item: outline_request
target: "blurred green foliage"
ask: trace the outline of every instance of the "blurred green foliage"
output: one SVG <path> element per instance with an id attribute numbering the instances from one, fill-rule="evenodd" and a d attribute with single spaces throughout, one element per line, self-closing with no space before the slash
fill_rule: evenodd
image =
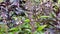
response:
<path id="1" fill-rule="evenodd" d="M 29 19 L 25 18 L 24 23 L 21 25 L 19 25 L 10 29 L 8 27 L 7 29 L 8 33 L 11 34 L 17 33 L 20 34 L 31 34 L 31 30 L 30 21 Z M 44 31 L 43 31 L 46 26 L 47 28 L 47 25 L 39 25 L 41 24 L 37 22 L 35 28 L 36 26 L 36 32 L 35 30 L 34 34 L 44 34 Z M 41 16 L 37 16 L 41 19 L 50 18 L 55 18 L 56 16 L 57 15 L 53 12 L 49 15 L 51 16 L 43 16 L 45 15 Z M 0 24 L 0 34 L 6 34 L 5 29 L 5 24 Z M 14 15 L 12 18 L 15 20 L 17 20 L 17 18 L 19 19 L 23 18 L 19 16 L 18 17 Z M 40 2 L 40 0 L 35 0 L 35 2 Z M 58 7 L 56 5 L 54 9 L 58 9 Z M 58 0 L 58 4 L 60 4 L 60 0 Z M 3 0 L 0 0 L 1 3 Z M 0 18 L 1 20 L 1 16 Z M 42 19 L 41 21 L 43 21 Z"/>

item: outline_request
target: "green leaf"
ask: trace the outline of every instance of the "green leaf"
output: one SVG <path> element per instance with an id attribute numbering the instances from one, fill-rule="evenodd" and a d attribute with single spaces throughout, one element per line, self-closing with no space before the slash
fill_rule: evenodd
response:
<path id="1" fill-rule="evenodd" d="M 10 32 L 9 34 L 14 34 L 14 32 Z"/>
<path id="2" fill-rule="evenodd" d="M 49 18 L 51 16 L 40 16 L 40 18 Z"/>
<path id="3" fill-rule="evenodd" d="M 10 29 L 8 30 L 10 31 L 18 31 L 18 28 L 12 28 Z"/>
<path id="4" fill-rule="evenodd" d="M 17 17 L 12 17 L 16 20 L 17 20 Z"/>
<path id="5" fill-rule="evenodd" d="M 30 25 L 26 23 L 27 24 L 22 25 L 23 28 L 30 28 Z"/>
<path id="6" fill-rule="evenodd" d="M 25 29 L 26 31 L 31 32 L 31 30 L 29 29 Z"/>
<path id="7" fill-rule="evenodd" d="M 31 22 L 29 21 L 31 20 L 27 19 L 23 22 Z"/>
<path id="8" fill-rule="evenodd" d="M 0 34 L 3 34 L 1 31 Z"/>
<path id="9" fill-rule="evenodd" d="M 56 14 L 53 12 L 49 15 L 54 18 L 56 17 Z"/>
<path id="10" fill-rule="evenodd" d="M 40 31 L 41 31 L 48 25 L 42 25 L 44 26 L 39 26 L 37 30 Z"/>

